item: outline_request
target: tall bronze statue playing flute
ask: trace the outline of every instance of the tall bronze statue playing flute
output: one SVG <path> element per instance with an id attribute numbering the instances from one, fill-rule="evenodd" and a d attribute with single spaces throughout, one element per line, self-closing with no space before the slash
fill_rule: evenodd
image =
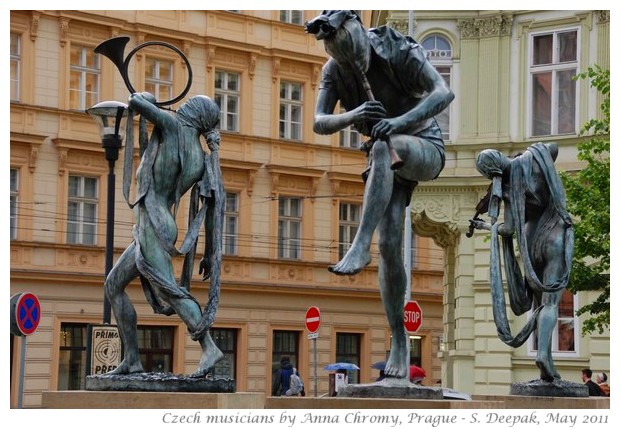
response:
<path id="1" fill-rule="evenodd" d="M 349 10 L 330 10 L 306 23 L 306 30 L 324 43 L 326 51 L 331 57 L 323 68 L 315 115 L 314 131 L 320 134 L 331 134 L 352 125 L 361 133 L 372 138 L 366 146 L 370 166 L 365 173 L 366 185 L 360 226 L 349 250 L 340 262 L 328 269 L 337 275 L 354 275 L 370 263 L 370 245 L 375 228 L 379 233 L 379 286 L 392 336 L 391 353 L 385 369 L 386 377 L 405 378 L 408 374 L 407 337 L 403 322 L 406 285 L 406 275 L 401 253 L 405 209 L 409 204 L 413 190 L 419 181 L 433 180 L 439 175 L 445 164 L 444 145 L 441 132 L 434 117 L 449 105 L 454 96 L 436 69 L 429 63 L 425 50 L 413 40 L 388 27 L 365 30 L 358 12 Z M 347 112 L 334 114 L 338 101 Z"/>

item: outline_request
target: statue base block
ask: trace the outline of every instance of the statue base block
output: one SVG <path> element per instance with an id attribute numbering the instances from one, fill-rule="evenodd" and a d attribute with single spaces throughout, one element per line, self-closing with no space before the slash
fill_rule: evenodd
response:
<path id="1" fill-rule="evenodd" d="M 441 388 L 434 388 L 413 384 L 408 379 L 386 378 L 384 380 L 369 384 L 351 384 L 340 387 L 337 393 L 337 397 L 362 398 L 390 398 L 413 399 L 443 399 L 443 392 Z"/>
<path id="2" fill-rule="evenodd" d="M 584 384 L 580 384 L 562 380 L 555 380 L 552 382 L 548 382 L 541 379 L 539 379 L 526 382 L 512 383 L 510 389 L 510 395 L 534 396 L 555 397 L 589 397 L 588 387 Z"/>
<path id="3" fill-rule="evenodd" d="M 113 374 L 91 375 L 86 377 L 85 388 L 88 391 L 111 391 L 156 392 L 189 392 L 212 393 L 234 393 L 236 389 L 236 385 L 234 379 L 214 378 L 194 378 L 184 375 L 179 375 L 168 373 L 134 373 L 132 374 Z"/>
<path id="4" fill-rule="evenodd" d="M 206 409 L 265 409 L 265 393 L 251 393 L 247 392 L 231 393 L 157 392 L 105 391 L 95 391 L 76 390 L 72 391 L 42 391 L 42 408 L 49 409 L 193 409 L 197 410 Z"/>

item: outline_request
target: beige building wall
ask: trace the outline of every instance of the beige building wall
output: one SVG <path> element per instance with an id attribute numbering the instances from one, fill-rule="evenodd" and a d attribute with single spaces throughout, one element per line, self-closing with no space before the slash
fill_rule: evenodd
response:
<path id="1" fill-rule="evenodd" d="M 322 320 L 318 341 L 318 393 L 328 392 L 328 372 L 321 368 L 334 361 L 337 332 L 361 334 L 360 382 L 371 382 L 379 375 L 370 365 L 385 358 L 391 340 L 378 290 L 376 262 L 356 277 L 339 277 L 329 273 L 326 266 L 338 261 L 338 210 L 340 201 L 362 203 L 363 184 L 360 177 L 366 161 L 361 151 L 339 148 L 338 136 L 318 136 L 312 132 L 312 119 L 321 68 L 327 58 L 322 45 L 304 32 L 303 26 L 280 23 L 277 11 L 21 11 L 11 11 L 11 31 L 20 35 L 19 99 L 11 102 L 11 166 L 19 175 L 17 239 L 11 241 L 11 295 L 27 291 L 37 294 L 43 311 L 38 329 L 32 336 L 12 338 L 11 363 L 11 406 L 17 406 L 22 342 L 26 342 L 22 407 L 41 407 L 41 392 L 58 389 L 61 323 L 97 324 L 102 322 L 105 251 L 105 224 L 108 166 L 103 154 L 96 124 L 86 113 L 69 109 L 69 51 L 72 43 L 93 47 L 111 37 L 126 35 L 132 38 L 124 53 L 147 41 L 166 41 L 180 48 L 188 56 L 193 72 L 193 84 L 187 97 L 197 94 L 214 95 L 214 70 L 221 68 L 241 74 L 240 133 L 222 132 L 221 159 L 226 190 L 239 193 L 239 255 L 224 257 L 222 292 L 215 328 L 237 328 L 237 391 L 270 393 L 273 330 L 290 330 L 300 333 L 299 369 L 304 376 L 307 392 L 314 392 L 312 342 L 306 339 L 304 320 L 306 310 L 313 305 L 321 308 Z M 422 365 L 428 373 L 427 385 L 441 384 L 441 362 L 437 356 L 443 321 L 443 251 L 427 237 L 417 240 L 418 265 L 413 274 L 414 297 L 424 310 L 424 323 L 418 334 L 422 343 Z M 85 174 L 99 178 L 97 241 L 93 246 L 66 244 L 68 175 Z M 174 327 L 173 373 L 192 373 L 197 367 L 201 352 L 178 317 L 154 315 L 137 280 L 127 288 L 142 325 Z M 277 259 L 278 196 L 296 196 L 303 198 L 302 257 L 299 261 Z M 302 83 L 304 96 L 302 142 L 278 139 L 279 87 L 281 79 Z M 131 241 L 132 213 L 122 197 L 121 185 L 123 150 L 116 165 L 115 222 L 115 260 Z M 127 100 L 128 92 L 116 68 L 106 57 L 101 59 L 100 100 Z M 130 82 L 140 91 L 144 83 L 144 51 L 137 52 L 129 67 Z M 156 53 L 176 62 L 174 88 L 177 93 L 185 86 L 182 61 L 164 52 Z M 207 301 L 208 287 L 195 272 L 191 291 L 202 304 Z M 180 237 L 185 233 L 187 200 L 182 200 L 178 218 Z M 304 20 L 314 17 L 320 11 L 305 11 Z M 180 273 L 182 260 L 176 260 L 176 273 Z M 136 148 L 134 169 L 139 161 Z"/>

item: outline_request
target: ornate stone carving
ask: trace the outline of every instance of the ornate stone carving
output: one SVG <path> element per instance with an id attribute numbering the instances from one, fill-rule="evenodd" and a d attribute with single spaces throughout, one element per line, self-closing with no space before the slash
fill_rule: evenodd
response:
<path id="1" fill-rule="evenodd" d="M 28 160 L 28 164 L 30 173 L 33 173 L 35 169 L 38 155 L 38 147 L 32 146 L 29 155 Z"/>
<path id="2" fill-rule="evenodd" d="M 280 58 L 274 58 L 273 61 L 273 72 L 272 79 L 274 83 L 276 82 L 279 76 L 279 75 L 281 64 Z"/>
<path id="3" fill-rule="evenodd" d="M 473 18 L 457 20 L 457 27 L 461 34 L 461 39 L 469 39 L 478 37 L 478 32 Z"/>
<path id="4" fill-rule="evenodd" d="M 491 37 L 508 36 L 511 34 L 512 23 L 513 19 L 512 15 L 499 14 L 491 17 L 479 18 L 471 18 L 457 21 L 457 27 L 461 32 L 461 38 L 465 39 Z"/>
<path id="5" fill-rule="evenodd" d="M 436 244 L 445 249 L 457 244 L 460 233 L 456 224 L 449 222 L 438 222 L 433 220 L 427 216 L 426 212 L 419 213 L 412 213 L 412 218 L 414 231 L 420 236 L 433 238 Z"/>
<path id="6" fill-rule="evenodd" d="M 70 18 L 61 16 L 59 19 L 60 21 L 60 43 L 61 47 L 64 47 L 66 43 L 68 38 L 69 26 Z"/>
<path id="7" fill-rule="evenodd" d="M 248 71 L 250 79 L 253 79 L 255 73 L 257 62 L 257 54 L 253 52 L 250 56 Z"/>
<path id="8" fill-rule="evenodd" d="M 601 10 L 599 11 L 595 11 L 595 16 L 597 17 L 597 21 L 599 24 L 608 23 L 609 23 L 610 19 L 610 11 L 608 10 Z"/>
<path id="9" fill-rule="evenodd" d="M 30 35 L 31 41 L 35 41 L 38 35 L 38 32 L 40 17 L 41 14 L 39 12 L 33 11 L 31 16 Z"/>

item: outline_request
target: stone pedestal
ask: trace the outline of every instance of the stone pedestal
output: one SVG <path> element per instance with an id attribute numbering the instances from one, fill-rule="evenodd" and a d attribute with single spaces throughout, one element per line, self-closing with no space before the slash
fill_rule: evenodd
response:
<path id="1" fill-rule="evenodd" d="M 408 379 L 387 378 L 370 384 L 350 384 L 339 388 L 337 395 L 338 397 L 361 398 L 388 398 L 411 399 L 443 399 L 443 392 L 441 388 L 435 388 L 418 385 L 411 383 Z"/>
<path id="2" fill-rule="evenodd" d="M 514 383 L 511 385 L 510 392 L 511 395 L 533 396 L 558 397 L 589 397 L 589 391 L 587 385 L 561 380 L 555 380 L 552 382 L 547 382 L 540 379 L 527 382 Z"/>
<path id="3" fill-rule="evenodd" d="M 48 391 L 42 393 L 42 407 L 49 409 L 265 409 L 265 395 L 261 393 L 201 393 L 183 392 L 171 393 L 167 392 L 91 391 Z"/>
<path id="4" fill-rule="evenodd" d="M 235 381 L 231 379 L 215 378 L 194 378 L 184 375 L 179 375 L 168 373 L 135 373 L 133 374 L 113 374 L 91 375 L 86 377 L 85 388 L 88 391 L 129 391 L 152 392 L 190 392 L 213 393 L 235 393 Z"/>

